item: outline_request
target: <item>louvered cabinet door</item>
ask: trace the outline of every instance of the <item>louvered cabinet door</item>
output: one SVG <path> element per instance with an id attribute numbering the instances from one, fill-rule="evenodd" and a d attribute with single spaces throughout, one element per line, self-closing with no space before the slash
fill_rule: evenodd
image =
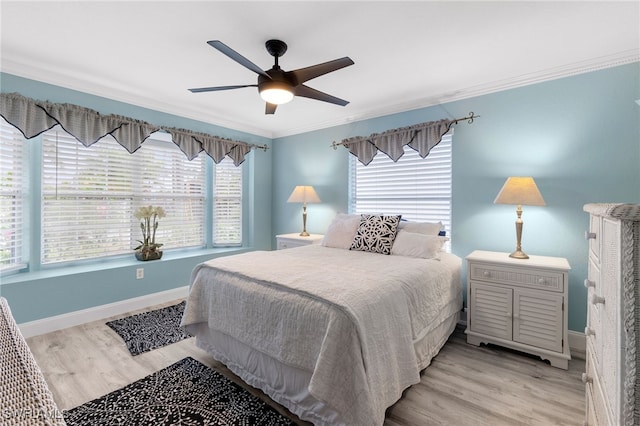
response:
<path id="1" fill-rule="evenodd" d="M 557 294 L 520 289 L 514 289 L 514 306 L 513 341 L 522 343 L 558 352 L 562 352 L 563 338 L 563 294 Z"/>
<path id="2" fill-rule="evenodd" d="M 471 282 L 470 319 L 470 329 L 475 332 L 490 336 L 511 340 L 512 338 L 512 299 L 513 289 L 489 285 L 475 282 Z"/>

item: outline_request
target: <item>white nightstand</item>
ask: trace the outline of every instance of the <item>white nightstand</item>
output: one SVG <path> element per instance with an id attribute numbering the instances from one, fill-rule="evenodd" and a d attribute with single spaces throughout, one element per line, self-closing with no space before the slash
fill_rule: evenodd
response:
<path id="1" fill-rule="evenodd" d="M 467 342 L 471 344 L 492 343 L 539 356 L 550 361 L 552 366 L 567 369 L 570 356 L 567 319 L 568 273 L 570 266 L 566 259 L 553 257 L 533 256 L 526 260 L 509 258 L 508 253 L 481 251 L 475 251 L 466 257 L 467 261 Z"/>
<path id="2" fill-rule="evenodd" d="M 314 244 L 320 244 L 324 236 L 320 234 L 312 234 L 304 237 L 299 235 L 299 233 L 291 233 L 289 234 L 282 234 L 276 236 L 277 244 L 277 250 L 278 250 L 296 247 Z"/>

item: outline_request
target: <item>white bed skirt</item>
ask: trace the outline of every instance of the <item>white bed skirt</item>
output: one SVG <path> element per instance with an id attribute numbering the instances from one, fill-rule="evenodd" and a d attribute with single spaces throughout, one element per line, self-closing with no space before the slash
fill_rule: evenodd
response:
<path id="1" fill-rule="evenodd" d="M 206 322 L 189 325 L 189 332 L 197 335 L 196 344 L 222 363 L 251 386 L 261 389 L 275 401 L 284 406 L 304 420 L 308 421 L 317 426 L 328 426 L 345 425 L 339 414 L 329 406 L 313 397 L 308 390 L 312 372 L 288 365 L 260 352 L 225 334 L 208 328 Z M 421 340 L 414 342 L 417 357 L 420 361 L 419 369 L 422 370 L 430 364 L 433 357 L 437 354 L 453 331 L 459 318 L 459 310 L 445 319 Z"/>

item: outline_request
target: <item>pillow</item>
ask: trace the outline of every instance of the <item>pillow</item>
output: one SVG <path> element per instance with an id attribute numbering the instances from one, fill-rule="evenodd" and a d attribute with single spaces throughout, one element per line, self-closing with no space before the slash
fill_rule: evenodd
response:
<path id="1" fill-rule="evenodd" d="M 427 259 L 438 258 L 438 255 L 448 238 L 437 236 L 409 232 L 403 229 L 398 231 L 397 235 L 390 254 L 395 255 Z"/>
<path id="2" fill-rule="evenodd" d="M 338 213 L 328 228 L 324 236 L 321 245 L 328 247 L 349 249 L 356 233 L 361 220 L 361 215 Z"/>
<path id="3" fill-rule="evenodd" d="M 442 222 L 418 222 L 402 221 L 399 226 L 399 229 L 404 230 L 411 233 L 414 233 L 437 236 L 440 231 L 444 229 Z"/>
<path id="4" fill-rule="evenodd" d="M 369 215 L 363 214 L 355 236 L 350 247 L 350 250 L 364 251 L 389 255 L 391 251 L 401 217 L 400 215 L 389 216 L 385 215 Z"/>

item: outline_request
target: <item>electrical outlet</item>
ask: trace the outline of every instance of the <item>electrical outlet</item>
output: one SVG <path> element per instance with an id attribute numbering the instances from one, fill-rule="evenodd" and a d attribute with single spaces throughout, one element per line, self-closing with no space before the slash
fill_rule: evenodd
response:
<path id="1" fill-rule="evenodd" d="M 143 279 L 144 277 L 144 268 L 137 268 L 136 271 L 136 279 Z"/>

